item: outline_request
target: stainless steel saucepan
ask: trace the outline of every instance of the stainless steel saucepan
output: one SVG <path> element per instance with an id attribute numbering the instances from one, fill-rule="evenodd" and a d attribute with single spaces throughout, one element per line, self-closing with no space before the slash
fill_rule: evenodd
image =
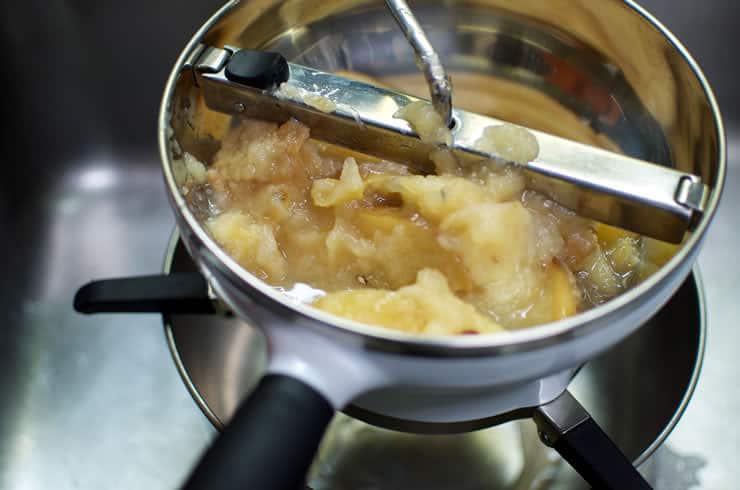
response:
<path id="1" fill-rule="evenodd" d="M 565 389 L 579 366 L 627 336 L 653 315 L 674 293 L 690 271 L 719 201 L 725 173 L 724 135 L 720 115 L 711 90 L 694 60 L 664 26 L 631 1 L 605 0 L 542 2 L 538 0 L 417 1 L 411 4 L 452 76 L 459 106 L 587 144 L 600 146 L 697 175 L 711 189 L 702 218 L 670 261 L 641 284 L 601 306 L 551 324 L 492 335 L 428 338 L 380 329 L 336 317 L 292 300 L 244 270 L 211 238 L 181 194 L 173 174 L 172 164 L 186 151 L 209 163 L 231 117 L 208 110 L 191 69 L 199 44 L 277 51 L 293 62 L 326 71 L 351 71 L 367 74 L 405 92 L 426 87 L 403 35 L 381 1 L 250 0 L 229 2 L 198 30 L 177 61 L 166 86 L 159 118 L 158 135 L 166 185 L 184 244 L 217 296 L 237 315 L 262 328 L 270 350 L 267 374 L 195 470 L 187 486 L 195 488 L 297 488 L 335 409 L 375 423 L 432 432 L 447 428 L 468 431 L 526 411 L 536 417 L 545 441 L 560 451 L 594 486 L 632 488 L 645 484 L 625 468 L 629 466 Z"/>

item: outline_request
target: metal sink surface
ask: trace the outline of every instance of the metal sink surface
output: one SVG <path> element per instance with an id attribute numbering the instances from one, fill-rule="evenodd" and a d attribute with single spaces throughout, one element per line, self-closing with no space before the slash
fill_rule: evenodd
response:
<path id="1" fill-rule="evenodd" d="M 3 76 L 5 129 L 2 133 L 5 175 L 0 180 L 0 251 L 4 257 L 0 301 L 4 313 L 0 337 L 0 489 L 176 488 L 215 432 L 190 397 L 177 372 L 167 348 L 160 318 L 155 315 L 112 315 L 85 317 L 71 309 L 74 290 L 89 279 L 158 272 L 174 224 L 163 186 L 155 139 L 156 114 L 167 74 L 187 39 L 222 2 L 211 0 L 193 2 L 28 1 L 0 4 L 0 34 L 4 49 Z M 693 400 L 667 443 L 652 457 L 660 470 L 657 489 L 734 489 L 740 446 L 740 427 L 730 421 L 740 410 L 740 363 L 737 358 L 740 262 L 736 256 L 740 235 L 735 214 L 740 205 L 740 93 L 735 88 L 740 81 L 733 48 L 740 43 L 737 27 L 740 5 L 730 0 L 653 0 L 641 2 L 681 38 L 699 62 L 716 92 L 728 131 L 728 179 L 722 204 L 699 260 L 707 298 L 709 330 L 703 371 Z"/>

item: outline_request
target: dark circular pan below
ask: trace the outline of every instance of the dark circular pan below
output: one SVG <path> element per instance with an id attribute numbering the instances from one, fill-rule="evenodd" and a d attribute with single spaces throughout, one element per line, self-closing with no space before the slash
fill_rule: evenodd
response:
<path id="1" fill-rule="evenodd" d="M 659 447 L 677 423 L 694 391 L 703 359 L 706 329 L 704 296 L 698 274 L 695 270 L 661 311 L 631 336 L 606 353 L 587 363 L 568 387 L 616 443 L 637 464 L 641 464 Z M 178 370 L 196 403 L 216 428 L 222 427 L 263 372 L 265 361 L 264 341 L 259 331 L 234 317 L 189 315 L 165 317 L 166 337 Z M 399 436 L 404 447 L 426 447 L 432 441 L 439 448 L 460 451 L 461 441 L 471 439 L 469 434 L 438 436 L 403 434 L 373 427 L 345 416 L 339 417 L 325 439 L 325 446 L 317 459 L 336 458 L 337 441 L 341 440 L 349 454 L 365 443 L 356 437 L 339 437 L 334 434 L 354 423 L 352 430 L 362 433 L 375 449 L 386 444 L 385 436 L 395 441 L 391 446 L 396 449 Z M 175 234 L 170 245 L 164 268 L 166 273 L 195 270 L 194 264 Z M 474 421 L 460 430 L 486 427 L 491 421 Z M 524 428 L 520 432 L 523 439 L 536 439 L 536 433 Z M 523 440 L 524 453 L 532 451 L 533 441 Z M 326 467 L 340 472 L 341 463 L 336 461 Z M 492 488 L 521 488 L 517 485 L 489 487 Z M 349 458 L 345 464 L 357 464 L 356 458 Z M 542 464 L 542 456 L 530 457 Z M 469 441 L 480 449 L 480 441 Z M 321 468 L 321 460 L 314 467 Z"/>

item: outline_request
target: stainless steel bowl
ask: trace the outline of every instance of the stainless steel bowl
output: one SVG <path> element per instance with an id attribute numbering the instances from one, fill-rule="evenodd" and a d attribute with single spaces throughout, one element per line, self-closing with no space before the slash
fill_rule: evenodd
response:
<path id="1" fill-rule="evenodd" d="M 540 444 L 532 422 L 511 422 L 501 427 L 470 434 L 434 436 L 403 434 L 374 427 L 340 414 L 335 419 L 325 437 L 308 481 L 320 489 L 356 488 L 371 481 L 378 490 L 389 488 L 449 488 L 446 477 L 455 476 L 459 488 L 527 488 L 534 478 L 550 475 L 541 488 L 585 489 L 580 479 Z M 694 273 L 657 315 L 637 332 L 609 351 L 584 366 L 569 387 L 609 435 L 635 464 L 642 465 L 664 441 L 680 418 L 693 393 L 702 366 L 706 329 L 705 301 L 698 274 Z M 179 373 L 198 406 L 217 429 L 222 429 L 263 373 L 266 363 L 265 342 L 258 330 L 233 317 L 179 315 L 165 318 L 165 333 Z M 197 270 L 195 265 L 175 235 L 165 262 L 165 273 Z M 450 476 L 448 461 L 451 455 L 462 453 L 455 461 L 455 469 Z M 642 472 L 650 477 L 651 465 L 643 465 Z"/>
<path id="2" fill-rule="evenodd" d="M 185 48 L 172 73 L 164 95 L 159 124 L 160 147 L 169 193 L 185 245 L 218 294 L 242 317 L 252 319 L 259 327 L 281 325 L 292 332 L 287 340 L 272 339 L 273 346 L 291 341 L 295 332 L 310 332 L 330 338 L 338 350 L 355 349 L 376 356 L 362 369 L 366 373 L 395 363 L 408 374 L 419 365 L 419 359 L 459 359 L 458 366 L 468 361 L 468 369 L 457 369 L 459 376 L 444 376 L 449 383 L 465 383 L 486 357 L 491 378 L 474 382 L 475 387 L 510 384 L 552 376 L 537 396 L 487 399 L 486 411 L 494 413 L 553 398 L 569 379 L 568 371 L 631 333 L 669 299 L 689 272 L 718 203 L 725 175 L 724 131 L 712 92 L 692 58 L 669 32 L 634 3 L 609 0 L 582 2 L 495 1 L 417 2 L 413 5 L 454 78 L 460 105 L 591 144 L 604 145 L 647 160 L 661 162 L 699 175 L 711 188 L 706 214 L 673 259 L 639 286 L 597 308 L 549 325 L 498 334 L 449 338 L 424 338 L 376 328 L 337 318 L 291 301 L 241 268 L 206 233 L 179 192 L 169 164 L 183 149 L 208 163 L 218 147 L 229 117 L 208 111 L 189 71 L 181 71 L 197 43 L 274 49 L 299 62 L 327 70 L 350 70 L 367 74 L 410 90 L 423 85 L 408 44 L 381 3 L 364 1 L 316 2 L 304 0 L 229 3 L 206 22 Z M 352 393 L 322 391 L 340 405 L 382 385 L 426 383 L 429 373 L 384 381 L 382 372 Z M 398 394 L 391 388 L 372 398 L 358 401 L 367 410 L 391 413 L 401 418 L 415 415 L 387 402 Z M 309 384 L 341 388 L 343 384 L 314 371 L 305 375 Z M 481 410 L 463 410 L 456 418 L 463 420 L 484 416 Z M 437 396 L 418 396 L 416 406 L 433 406 Z M 423 367 L 449 373 L 452 360 Z M 287 371 L 295 359 L 277 360 L 277 369 Z M 427 421 L 450 421 L 443 413 L 428 414 Z"/>

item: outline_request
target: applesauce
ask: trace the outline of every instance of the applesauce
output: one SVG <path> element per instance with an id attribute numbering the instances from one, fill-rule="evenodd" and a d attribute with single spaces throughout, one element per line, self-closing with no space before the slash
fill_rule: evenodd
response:
<path id="1" fill-rule="evenodd" d="M 468 168 L 459 167 L 442 149 L 430 156 L 437 168 L 436 174 L 425 175 L 401 162 L 386 161 L 310 139 L 309 129 L 294 119 L 280 125 L 245 118 L 227 132 L 220 149 L 207 168 L 186 152 L 173 168 L 181 189 L 215 240 L 248 271 L 269 284 L 322 310 L 361 322 L 420 334 L 439 335 L 487 333 L 542 324 L 561 319 L 606 301 L 642 280 L 671 256 L 675 247 L 582 218 L 528 188 L 524 175 L 514 167 L 488 162 Z M 500 144 L 509 129 L 494 130 L 489 144 Z"/>

